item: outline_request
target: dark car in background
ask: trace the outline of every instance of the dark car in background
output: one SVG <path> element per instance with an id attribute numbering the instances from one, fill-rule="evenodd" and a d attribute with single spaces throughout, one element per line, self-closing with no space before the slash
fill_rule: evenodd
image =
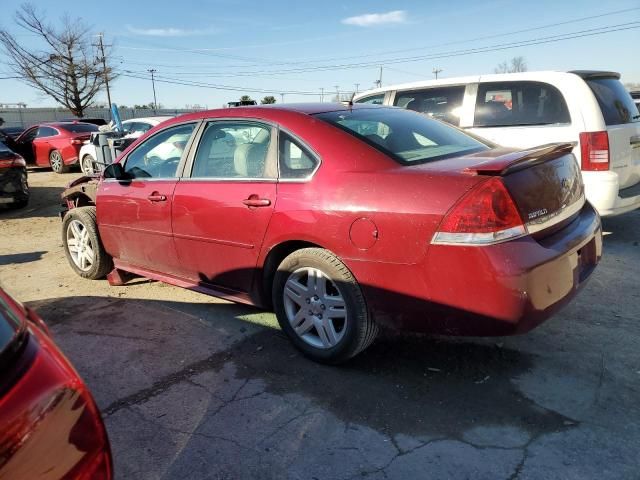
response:
<path id="1" fill-rule="evenodd" d="M 16 301 L 0 288 L 0 479 L 22 480 L 33 479 L 59 480 L 64 479 L 111 480 L 113 471 L 110 447 L 106 431 L 98 409 L 90 392 L 73 367 L 52 340 L 44 323 L 35 312 Z"/>
<path id="2" fill-rule="evenodd" d="M 16 153 L 10 148 L 0 139 L 0 206 L 6 206 L 13 209 L 25 207 L 28 203 L 29 199 L 29 192 L 26 163 L 23 157 Z"/>
<path id="3" fill-rule="evenodd" d="M 42 124 L 30 127 L 16 139 L 7 144 L 24 157 L 27 163 L 42 167 L 51 167 L 55 173 L 66 173 L 70 166 L 78 163 L 80 149 L 85 141 L 89 140 L 91 132 L 98 132 L 98 127 L 92 124 L 79 122 L 58 122 Z"/>
<path id="4" fill-rule="evenodd" d="M 18 137 L 25 129 L 21 127 L 0 127 L 0 140 L 2 140 L 4 136 L 5 137 L 13 138 L 14 139 Z"/>

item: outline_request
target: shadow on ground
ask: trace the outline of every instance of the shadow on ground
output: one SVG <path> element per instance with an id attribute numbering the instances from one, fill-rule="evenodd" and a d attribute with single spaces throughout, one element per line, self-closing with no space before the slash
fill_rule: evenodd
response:
<path id="1" fill-rule="evenodd" d="M 29 203 L 26 207 L 19 209 L 12 209 L 5 207 L 0 207 L 0 220 L 7 219 L 22 219 L 38 217 L 53 217 L 57 216 L 61 210 L 61 200 L 60 196 L 64 189 L 63 187 L 53 187 L 31 186 Z"/>
<path id="2" fill-rule="evenodd" d="M 460 438 L 466 430 L 481 425 L 509 426 L 528 432 L 531 437 L 568 428 L 577 423 L 553 411 L 542 408 L 527 398 L 512 384 L 511 380 L 532 368 L 535 359 L 530 355 L 486 341 L 459 339 L 440 339 L 423 336 L 385 337 L 345 365 L 338 367 L 320 365 L 301 356 L 279 329 L 263 328 L 211 356 L 187 364 L 133 394 L 112 401 L 102 410 L 107 417 L 125 408 L 143 403 L 183 382 L 187 382 L 206 372 L 219 372 L 226 366 L 233 366 L 236 380 L 256 380 L 264 385 L 264 393 L 280 396 L 294 394 L 301 395 L 348 424 L 364 425 L 392 437 L 398 434 L 435 437 Z M 74 297 L 31 303 L 49 324 L 66 323 L 68 318 L 86 315 L 88 309 L 94 317 L 98 312 L 95 306 L 118 302 L 125 318 L 127 306 L 137 302 L 150 310 L 170 310 L 176 312 L 176 325 L 180 325 L 180 312 L 192 314 L 194 306 L 187 303 L 161 301 L 109 299 L 102 297 Z M 216 317 L 233 318 L 245 324 L 247 315 L 260 312 L 254 308 L 231 304 L 215 304 L 205 306 Z M 171 352 L 158 349 L 158 361 L 171 361 Z M 144 335 L 144 332 L 124 331 L 121 323 L 117 323 L 119 335 Z M 214 331 L 211 339 L 201 338 L 204 343 L 217 341 Z M 112 315 L 103 321 L 111 325 L 114 320 Z"/>

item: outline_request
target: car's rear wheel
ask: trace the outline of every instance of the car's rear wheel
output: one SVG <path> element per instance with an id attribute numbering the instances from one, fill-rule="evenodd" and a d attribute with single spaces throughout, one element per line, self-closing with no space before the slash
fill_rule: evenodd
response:
<path id="1" fill-rule="evenodd" d="M 94 168 L 94 160 L 92 156 L 87 154 L 82 158 L 81 163 L 81 168 L 82 172 L 86 175 L 93 175 L 95 171 Z"/>
<path id="2" fill-rule="evenodd" d="M 99 279 L 104 277 L 113 267 L 112 259 L 105 251 L 98 234 L 95 206 L 73 208 L 65 216 L 63 223 L 63 243 L 66 256 L 71 266 L 79 276 L 89 279 Z"/>
<path id="3" fill-rule="evenodd" d="M 273 303 L 280 326 L 299 350 L 314 360 L 325 363 L 341 363 L 356 355 L 372 343 L 377 333 L 377 326 L 370 317 L 360 287 L 350 271 L 337 257 L 327 250 L 316 248 L 306 248 L 294 252 L 284 259 L 276 271 L 273 286 Z"/>
<path id="4" fill-rule="evenodd" d="M 61 153 L 57 149 L 50 152 L 49 158 L 49 162 L 51 167 L 54 172 L 60 174 L 68 172 L 68 167 L 64 163 Z"/>

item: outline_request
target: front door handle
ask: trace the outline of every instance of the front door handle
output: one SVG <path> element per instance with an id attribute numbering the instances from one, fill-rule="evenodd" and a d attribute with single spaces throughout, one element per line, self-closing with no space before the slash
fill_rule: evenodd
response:
<path id="1" fill-rule="evenodd" d="M 158 193 L 160 192 L 154 192 L 147 197 L 149 201 L 154 202 L 162 202 L 167 200 L 167 197 L 164 195 Z"/>
<path id="2" fill-rule="evenodd" d="M 261 198 L 257 195 L 253 194 L 255 195 L 250 195 L 249 198 L 243 200 L 243 204 L 249 207 L 263 207 L 270 206 L 272 202 L 268 199 Z"/>

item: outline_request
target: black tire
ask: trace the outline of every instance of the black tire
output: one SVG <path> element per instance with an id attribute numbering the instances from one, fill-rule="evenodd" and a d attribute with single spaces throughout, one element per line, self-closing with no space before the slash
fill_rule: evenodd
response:
<path id="1" fill-rule="evenodd" d="M 80 166 L 82 172 L 86 175 L 93 175 L 95 172 L 94 164 L 94 160 L 92 156 L 88 154 L 81 159 Z"/>
<path id="2" fill-rule="evenodd" d="M 21 196 L 17 198 L 15 202 L 7 206 L 11 209 L 19 209 L 23 208 L 27 206 L 29 202 L 29 190 L 27 172 L 25 168 L 21 175 Z"/>
<path id="3" fill-rule="evenodd" d="M 68 166 L 64 164 L 64 161 L 61 153 L 57 150 L 52 150 L 49 155 L 49 162 L 52 169 L 55 173 L 62 174 L 68 172 Z"/>
<path id="4" fill-rule="evenodd" d="M 86 207 L 78 207 L 70 210 L 64 217 L 62 232 L 62 239 L 66 257 L 73 270 L 81 277 L 94 280 L 104 278 L 113 268 L 113 262 L 111 257 L 105 251 L 98 233 L 96 217 L 96 211 L 94 206 L 88 206 Z M 70 225 L 75 221 L 79 222 L 86 230 L 93 253 L 93 261 L 90 268 L 84 269 L 77 265 L 70 251 L 69 245 Z"/>
<path id="5" fill-rule="evenodd" d="M 338 364 L 346 361 L 361 352 L 373 342 L 378 332 L 377 326 L 370 316 L 359 284 L 347 267 L 333 254 L 327 250 L 319 248 L 305 248 L 294 252 L 285 258 L 279 266 L 274 277 L 272 292 L 273 305 L 280 326 L 295 346 L 306 356 L 318 362 L 332 364 Z M 285 286 L 290 277 L 297 272 L 304 271 L 305 267 L 320 270 L 331 282 L 343 299 L 346 310 L 346 319 L 341 327 L 344 331 L 340 340 L 333 347 L 319 348 L 314 346 L 297 334 L 289 321 L 285 307 Z M 301 311 L 307 307 L 300 307 Z"/>

